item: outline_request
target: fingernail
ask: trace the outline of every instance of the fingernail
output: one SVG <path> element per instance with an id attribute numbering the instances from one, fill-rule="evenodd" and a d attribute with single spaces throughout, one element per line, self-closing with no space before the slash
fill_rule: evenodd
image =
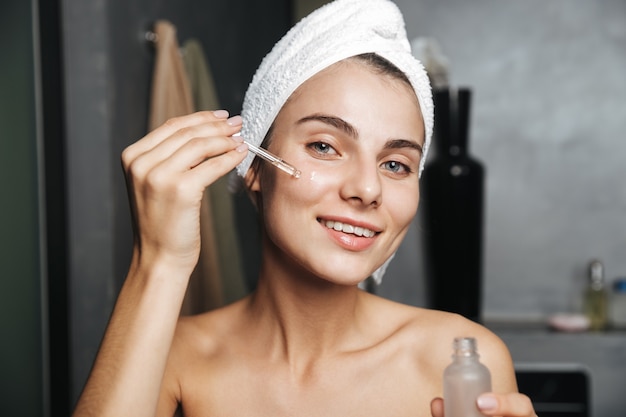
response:
<path id="1" fill-rule="evenodd" d="M 240 115 L 236 115 L 236 116 L 231 117 L 227 120 L 227 124 L 231 126 L 237 126 L 242 124 L 242 118 Z"/>
<path id="2" fill-rule="evenodd" d="M 247 144 L 243 143 L 236 147 L 236 151 L 241 153 L 247 151 L 248 149 L 248 148 Z"/>
<path id="3" fill-rule="evenodd" d="M 235 142 L 239 142 L 239 143 L 243 142 L 244 138 L 240 136 L 240 133 L 237 133 L 231 136 L 231 137 Z"/>
<path id="4" fill-rule="evenodd" d="M 477 402 L 478 407 L 482 410 L 492 410 L 497 408 L 498 404 L 498 402 L 496 398 L 492 395 L 486 394 L 488 395 L 482 395 L 478 397 Z"/>
<path id="5" fill-rule="evenodd" d="M 225 110 L 217 110 L 213 112 L 214 116 L 218 118 L 223 119 L 227 118 L 229 116 L 229 112 Z"/>

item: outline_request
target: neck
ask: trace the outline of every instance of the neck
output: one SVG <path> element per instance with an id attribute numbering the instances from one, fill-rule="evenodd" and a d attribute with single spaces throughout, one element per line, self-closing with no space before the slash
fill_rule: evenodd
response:
<path id="1" fill-rule="evenodd" d="M 325 356 L 354 348 L 355 336 L 359 334 L 357 317 L 359 313 L 360 303 L 363 292 L 354 286 L 342 286 L 333 284 L 315 277 L 307 276 L 300 270 L 298 274 L 288 273 L 281 269 L 273 268 L 269 271 L 263 267 L 257 289 L 251 298 L 249 306 L 251 317 L 254 317 L 256 330 L 263 333 L 261 337 L 267 339 L 265 345 L 271 350 L 270 354 L 275 357 L 280 357 L 294 366 L 310 363 Z"/>

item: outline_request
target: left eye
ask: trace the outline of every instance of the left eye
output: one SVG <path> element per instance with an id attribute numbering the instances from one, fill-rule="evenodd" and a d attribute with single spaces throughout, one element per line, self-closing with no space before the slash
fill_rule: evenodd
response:
<path id="1" fill-rule="evenodd" d="M 406 165 L 396 161 L 388 161 L 383 163 L 383 167 L 388 170 L 394 173 L 409 173 L 410 169 Z"/>
<path id="2" fill-rule="evenodd" d="M 333 147 L 329 144 L 325 142 L 319 141 L 315 142 L 313 142 L 307 145 L 308 148 L 313 150 L 316 153 L 320 155 L 328 155 L 335 154 L 337 153 Z"/>

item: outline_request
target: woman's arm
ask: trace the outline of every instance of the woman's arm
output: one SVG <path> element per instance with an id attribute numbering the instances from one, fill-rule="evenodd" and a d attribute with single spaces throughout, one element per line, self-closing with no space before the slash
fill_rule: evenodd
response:
<path id="1" fill-rule="evenodd" d="M 247 147 L 241 145 L 241 139 L 230 137 L 240 130 L 241 119 L 237 117 L 229 119 L 226 111 L 202 112 L 170 120 L 125 150 L 122 159 L 133 217 L 134 235 L 133 255 L 128 274 L 117 301 L 93 368 L 74 412 L 74 416 L 154 416 L 157 405 L 161 383 L 180 310 L 190 275 L 198 259 L 200 246 L 199 215 L 202 196 L 206 187 L 231 170 L 245 157 Z"/>

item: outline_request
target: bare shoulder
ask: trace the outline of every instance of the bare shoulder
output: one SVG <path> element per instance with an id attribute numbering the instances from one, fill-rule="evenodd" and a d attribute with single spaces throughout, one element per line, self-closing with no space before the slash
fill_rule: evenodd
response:
<path id="1" fill-rule="evenodd" d="M 202 368 L 206 370 L 214 368 L 216 364 L 223 362 L 223 358 L 232 351 L 234 333 L 237 327 L 242 308 L 241 303 L 236 303 L 228 306 L 198 315 L 181 317 L 178 322 L 170 349 L 165 378 L 180 387 L 184 380 L 188 380 Z"/>
<path id="2" fill-rule="evenodd" d="M 181 317 L 178 322 L 172 345 L 172 353 L 183 353 L 190 362 L 194 356 L 210 357 L 218 354 L 228 343 L 228 336 L 236 325 L 237 319 L 241 309 L 241 303 L 236 303 L 225 307 L 197 315 Z"/>
<path id="3" fill-rule="evenodd" d="M 228 327 L 232 325 L 239 308 L 236 304 L 227 307 L 198 315 L 179 318 L 170 349 L 162 383 L 157 415 L 172 415 L 190 394 L 193 398 L 193 387 L 200 390 L 208 388 L 213 381 L 207 379 L 202 375 L 210 375 L 224 353 L 228 351 Z"/>
<path id="4" fill-rule="evenodd" d="M 508 392 L 516 390 L 513 363 L 508 349 L 504 342 L 494 333 L 482 325 L 457 314 L 405 305 L 386 300 L 375 300 L 378 305 L 379 313 L 376 320 L 382 325 L 390 326 L 398 342 L 409 347 L 416 355 L 422 367 L 428 367 L 432 373 L 438 375 L 450 362 L 454 337 L 474 337 L 477 341 L 481 361 L 487 365 L 491 371 L 494 384 L 494 390 Z"/>
<path id="5" fill-rule="evenodd" d="M 467 336 L 489 339 L 493 338 L 498 339 L 496 335 L 483 326 L 465 318 L 460 315 L 426 308 L 411 306 L 375 296 L 371 296 L 370 302 L 377 322 L 392 328 L 412 334 L 420 334 L 429 333 L 429 338 L 437 342 L 449 339 L 451 344 L 453 338 Z"/>

